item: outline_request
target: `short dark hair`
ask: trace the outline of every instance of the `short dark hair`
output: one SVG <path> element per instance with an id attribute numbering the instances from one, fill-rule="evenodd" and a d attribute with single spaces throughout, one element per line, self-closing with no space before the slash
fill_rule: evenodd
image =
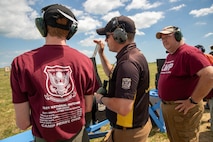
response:
<path id="1" fill-rule="evenodd" d="M 133 41 L 134 41 L 135 35 L 135 33 L 127 33 L 128 40 Z"/>
<path id="2" fill-rule="evenodd" d="M 56 27 L 54 27 L 47 25 L 48 32 L 51 36 L 55 36 L 61 38 L 67 37 L 67 36 L 69 32 L 68 30 L 63 29 Z M 68 19 L 64 18 L 60 18 L 56 20 L 56 24 L 57 23 L 61 25 L 66 25 L 68 21 Z"/>
<path id="3" fill-rule="evenodd" d="M 200 50 L 200 51 L 204 53 L 205 51 L 205 49 L 203 45 L 195 45 L 196 48 Z"/>

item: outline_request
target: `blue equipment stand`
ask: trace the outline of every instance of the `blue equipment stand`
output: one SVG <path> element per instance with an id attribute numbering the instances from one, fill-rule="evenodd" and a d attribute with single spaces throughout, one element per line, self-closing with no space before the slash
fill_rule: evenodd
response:
<path id="1" fill-rule="evenodd" d="M 108 133 L 108 131 L 104 131 L 102 132 L 101 133 L 100 128 L 103 126 L 108 124 L 110 122 L 107 119 L 103 121 L 96 124 L 90 126 L 86 129 L 88 132 L 89 138 L 92 139 L 96 138 L 103 137 Z M 0 142 L 33 142 L 34 140 L 34 136 L 33 138 L 32 131 L 30 130 L 28 130 L 23 132 L 10 137 L 6 138 L 2 140 L 0 140 Z"/>
<path id="2" fill-rule="evenodd" d="M 153 120 L 160 130 L 160 132 L 166 132 L 166 129 L 162 113 L 161 106 L 160 108 L 161 101 L 159 97 L 158 96 L 158 91 L 157 89 L 153 89 L 149 91 L 150 99 L 149 113 L 152 119 Z"/>

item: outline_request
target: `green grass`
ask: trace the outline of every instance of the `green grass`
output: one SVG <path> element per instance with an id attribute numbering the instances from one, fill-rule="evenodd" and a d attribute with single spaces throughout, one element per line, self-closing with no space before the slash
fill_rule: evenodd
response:
<path id="1" fill-rule="evenodd" d="M 149 63 L 150 77 L 150 86 L 151 90 L 153 88 L 155 88 L 155 75 L 157 71 L 157 67 L 155 62 L 153 63 Z M 105 74 L 101 65 L 97 65 L 99 75 L 103 83 L 104 78 L 105 79 L 107 80 L 108 78 Z"/>
<path id="2" fill-rule="evenodd" d="M 5 72 L 4 69 L 5 68 L 0 68 L 0 139 L 3 139 L 21 132 L 23 132 L 17 128 L 15 122 L 15 116 L 12 102 L 11 98 L 10 79 L 9 81 L 10 76 L 9 72 Z M 158 129 L 155 127 L 153 127 L 151 134 L 150 132 L 149 141 L 151 142 L 153 141 L 154 142 L 157 140 L 164 141 L 162 140 L 166 139 L 166 134 L 162 133 L 160 133 Z M 150 88 L 155 88 L 155 74 L 157 71 L 156 63 L 149 63 L 150 75 Z M 98 69 L 98 72 L 100 76 L 102 81 L 105 79 L 107 79 L 107 77 L 104 73 L 102 68 L 101 65 L 97 65 Z M 101 138 L 99 139 L 94 139 L 90 141 L 92 142 L 98 142 L 102 139 Z M 106 129 L 109 127 L 105 128 Z"/>
<path id="3" fill-rule="evenodd" d="M 11 94 L 10 83 L 9 79 L 10 75 L 9 72 L 5 72 L 3 67 L 2 69 L 1 67 L 0 72 L 0 139 L 5 138 L 7 137 L 15 134 L 21 132 L 16 126 L 15 123 L 15 119 L 13 105 L 11 99 Z"/>

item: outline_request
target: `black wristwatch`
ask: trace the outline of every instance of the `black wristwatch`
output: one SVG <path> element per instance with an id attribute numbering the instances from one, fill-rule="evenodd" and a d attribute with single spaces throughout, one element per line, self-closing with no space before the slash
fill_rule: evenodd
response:
<path id="1" fill-rule="evenodd" d="M 195 102 L 192 98 L 193 97 L 189 97 L 190 103 L 195 104 L 199 104 Z"/>

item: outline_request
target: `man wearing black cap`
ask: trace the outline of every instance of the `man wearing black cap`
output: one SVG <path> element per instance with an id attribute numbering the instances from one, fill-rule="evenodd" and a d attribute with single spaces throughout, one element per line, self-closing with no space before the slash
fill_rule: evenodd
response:
<path id="1" fill-rule="evenodd" d="M 148 109 L 149 105 L 149 95 L 147 94 L 149 87 L 149 73 L 148 64 L 144 56 L 136 46 L 134 42 L 135 32 L 136 30 L 134 22 L 129 18 L 125 16 L 113 17 L 104 28 L 97 29 L 97 33 L 100 35 L 105 35 L 106 37 L 105 41 L 108 46 L 110 51 L 118 53 L 116 54 L 117 61 L 115 66 L 109 63 L 109 62 L 104 54 L 104 45 L 102 41 L 95 40 L 93 41 L 100 46 L 99 50 L 99 54 L 103 68 L 106 74 L 109 78 L 109 84 L 108 93 L 105 95 L 101 94 L 101 92 L 95 94 L 97 102 L 105 105 L 107 109 L 106 112 L 106 116 L 109 120 L 112 127 L 111 135 L 108 139 L 108 142 L 145 142 L 147 139 L 152 127 L 150 122 Z"/>
<path id="2" fill-rule="evenodd" d="M 179 28 L 175 26 L 167 26 L 160 31 L 156 33 L 156 38 L 161 39 L 164 46 L 168 52 L 168 54 L 161 71 L 158 83 L 158 94 L 162 101 L 161 107 L 167 131 L 168 138 L 172 142 L 199 142 L 199 129 L 200 123 L 204 109 L 202 99 L 209 93 L 212 88 L 213 84 L 213 68 L 208 60 L 204 55 L 204 54 L 194 47 L 184 43 L 183 36 Z"/>
<path id="3" fill-rule="evenodd" d="M 84 128 L 85 122 L 85 112 L 90 112 L 92 108 L 93 98 L 93 94 L 99 87 L 93 66 L 93 64 L 89 58 L 75 49 L 66 45 L 66 40 L 70 39 L 75 33 L 77 30 L 78 23 L 73 13 L 66 7 L 58 4 L 54 4 L 43 8 L 42 10 L 44 13 L 42 18 L 36 18 L 36 26 L 44 38 L 45 36 L 45 44 L 41 47 L 25 53 L 15 58 L 12 63 L 11 78 L 11 84 L 13 101 L 16 115 L 16 121 L 17 125 L 20 129 L 24 130 L 31 126 L 32 126 L 32 132 L 35 137 L 35 142 L 69 142 L 73 141 L 78 142 L 89 142 L 88 135 Z"/>

